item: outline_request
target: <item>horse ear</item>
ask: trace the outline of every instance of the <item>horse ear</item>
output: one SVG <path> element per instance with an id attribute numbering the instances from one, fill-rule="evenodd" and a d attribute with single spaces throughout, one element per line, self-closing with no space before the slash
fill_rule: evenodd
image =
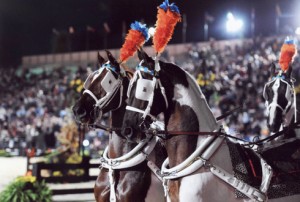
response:
<path id="1" fill-rule="evenodd" d="M 275 76 L 276 72 L 276 66 L 274 62 L 272 62 L 271 67 L 271 77 L 275 77 L 276 75 Z"/>
<path id="2" fill-rule="evenodd" d="M 148 68 L 153 69 L 153 71 L 155 67 L 154 66 L 154 60 L 149 56 L 148 55 L 141 47 L 139 50 L 138 48 L 138 58 L 141 60 L 145 60 L 143 61 L 147 64 Z"/>
<path id="3" fill-rule="evenodd" d="M 113 56 L 110 51 L 106 50 L 105 50 L 109 61 L 112 66 L 115 67 L 118 72 L 120 71 L 120 67 L 118 62 L 117 61 Z"/>
<path id="4" fill-rule="evenodd" d="M 292 68 L 293 70 L 292 65 L 290 62 L 289 67 L 286 73 L 286 74 L 288 78 L 291 78 Z"/>
<path id="5" fill-rule="evenodd" d="M 145 62 L 149 63 L 153 62 L 153 59 L 150 57 L 148 55 L 142 48 L 141 46 L 138 50 L 138 57 L 140 60 L 144 60 Z"/>
<path id="6" fill-rule="evenodd" d="M 137 54 L 140 61 L 144 60 L 144 51 L 143 50 L 139 48 L 137 51 Z"/>
<path id="7" fill-rule="evenodd" d="M 100 55 L 100 52 L 98 52 L 98 57 L 97 55 L 98 59 L 98 63 L 100 67 L 101 66 L 105 63 L 105 59 Z"/>

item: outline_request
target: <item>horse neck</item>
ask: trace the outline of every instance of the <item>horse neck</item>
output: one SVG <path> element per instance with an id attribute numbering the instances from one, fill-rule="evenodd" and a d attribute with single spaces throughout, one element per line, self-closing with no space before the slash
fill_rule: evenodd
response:
<path id="1" fill-rule="evenodd" d="M 195 80 L 191 76 L 186 73 L 186 79 L 189 85 L 174 84 L 174 98 L 172 99 L 174 104 L 171 108 L 172 109 L 167 116 L 168 118 L 166 127 L 168 131 L 186 131 L 197 132 L 197 131 L 206 132 L 204 131 L 210 132 L 215 130 L 219 127 L 207 103 L 205 98 Z M 169 158 L 170 168 L 180 163 L 188 157 L 196 148 L 201 142 L 205 140 L 206 137 L 193 135 L 181 135 L 172 137 L 166 142 L 166 146 Z"/>

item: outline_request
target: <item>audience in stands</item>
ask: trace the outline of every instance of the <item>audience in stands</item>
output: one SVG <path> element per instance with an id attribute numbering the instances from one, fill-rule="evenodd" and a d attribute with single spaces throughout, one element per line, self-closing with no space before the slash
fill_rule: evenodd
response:
<path id="1" fill-rule="evenodd" d="M 226 46 L 221 49 L 217 47 L 218 42 L 211 41 L 210 45 L 203 47 L 194 47 L 185 55 L 178 57 L 164 55 L 166 60 L 174 62 L 194 75 L 215 115 L 218 116 L 238 106 L 243 106 L 242 110 L 235 112 L 224 120 L 228 132 L 250 141 L 256 136 L 263 138 L 268 134 L 265 119 L 265 105 L 262 96 L 262 90 L 269 77 L 270 64 L 278 59 L 283 38 L 270 39 L 257 38 L 251 42 L 246 42 L 241 46 Z M 0 69 L 0 97 L 0 149 L 9 148 L 18 148 L 19 155 L 25 155 L 26 148 L 37 147 L 37 155 L 44 153 L 49 148 L 57 147 L 56 136 L 63 125 L 73 116 L 70 108 L 81 93 L 83 83 L 91 69 L 78 67 L 76 74 L 70 69 L 62 67 L 47 69 L 38 73 L 24 67 L 19 69 Z M 108 136 L 102 131 L 90 131 L 86 130 L 86 139 L 90 141 L 89 149 L 94 152 L 104 148 L 107 144 Z M 299 58 L 296 59 L 293 65 L 293 75 L 296 80 L 296 91 L 300 78 Z"/>

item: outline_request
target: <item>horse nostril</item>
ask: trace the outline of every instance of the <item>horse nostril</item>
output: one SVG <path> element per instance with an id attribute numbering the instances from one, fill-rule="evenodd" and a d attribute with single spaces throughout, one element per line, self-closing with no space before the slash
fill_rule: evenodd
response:
<path id="1" fill-rule="evenodd" d="M 130 127 L 126 127 L 128 128 L 125 128 L 124 132 L 125 136 L 131 137 L 132 135 L 132 128 Z"/>
<path id="2" fill-rule="evenodd" d="M 86 115 L 87 114 L 85 109 L 81 109 L 78 107 L 74 106 L 72 109 L 73 112 L 75 116 L 76 117 L 80 119 L 84 118 Z"/>

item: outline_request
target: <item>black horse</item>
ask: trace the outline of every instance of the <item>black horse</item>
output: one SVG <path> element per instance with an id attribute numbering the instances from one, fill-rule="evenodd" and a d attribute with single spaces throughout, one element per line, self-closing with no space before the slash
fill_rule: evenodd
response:
<path id="1" fill-rule="evenodd" d="M 124 116 L 126 104 L 125 102 L 127 89 L 132 72 L 120 66 L 114 57 L 107 50 L 108 63 L 99 55 L 98 59 L 101 66 L 100 69 L 92 73 L 86 80 L 84 86 L 84 92 L 74 106 L 73 111 L 77 120 L 83 124 L 91 124 L 96 123 L 98 119 L 101 119 L 102 113 L 111 112 L 111 123 L 109 129 L 113 131 L 109 134 L 109 144 L 102 159 L 102 166 L 95 184 L 94 193 L 97 202 L 108 201 L 124 201 L 128 202 L 135 201 L 140 202 L 145 201 L 151 184 L 160 185 L 151 180 L 151 172 L 147 165 L 146 157 L 151 159 L 152 155 L 147 157 L 147 151 L 149 154 L 149 147 L 153 148 L 157 141 L 146 142 L 139 144 L 126 141 L 120 130 Z M 161 165 L 166 156 L 160 144 L 156 144 L 154 155 L 157 157 L 155 163 Z M 153 198 L 160 199 L 163 197 L 161 187 L 153 191 L 155 195 L 150 196 L 153 201 Z"/>

